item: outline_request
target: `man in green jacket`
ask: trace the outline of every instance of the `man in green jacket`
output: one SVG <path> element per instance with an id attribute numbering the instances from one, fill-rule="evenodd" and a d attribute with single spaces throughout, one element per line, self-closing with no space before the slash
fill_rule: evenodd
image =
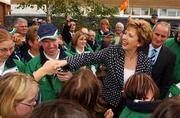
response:
<path id="1" fill-rule="evenodd" d="M 39 39 L 38 40 L 40 44 L 40 55 L 35 57 L 28 62 L 26 66 L 26 73 L 30 73 L 29 74 L 34 76 L 35 79 L 39 84 L 41 96 L 41 100 L 44 101 L 55 99 L 58 97 L 59 93 L 60 92 L 63 85 L 63 81 L 70 78 L 63 77 L 63 76 L 59 77 L 58 74 L 59 74 L 58 69 L 58 60 L 63 59 L 67 56 L 66 55 L 62 47 L 60 47 L 58 38 L 58 31 L 56 27 L 52 24 L 43 24 L 39 27 L 38 32 Z M 69 75 L 65 73 L 64 75 L 65 76 Z"/>
<path id="2" fill-rule="evenodd" d="M 180 26 L 175 29 L 175 30 L 177 33 L 174 38 L 172 38 L 168 39 L 165 43 L 165 47 L 166 45 L 175 55 L 176 53 L 176 60 L 174 69 L 173 74 L 173 80 L 175 83 L 179 83 L 180 81 Z"/>

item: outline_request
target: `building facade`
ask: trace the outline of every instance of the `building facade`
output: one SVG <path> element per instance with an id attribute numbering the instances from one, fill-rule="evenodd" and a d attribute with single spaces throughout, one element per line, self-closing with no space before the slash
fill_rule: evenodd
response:
<path id="1" fill-rule="evenodd" d="M 5 21 L 5 16 L 9 14 L 10 14 L 10 2 L 9 2 L 6 0 L 0 0 L 0 25 L 4 25 Z"/>
<path id="2" fill-rule="evenodd" d="M 135 16 L 149 17 L 152 15 L 150 14 L 157 13 L 160 17 L 164 18 L 169 17 L 169 18 L 173 18 L 175 17 L 180 19 L 180 0 L 127 0 L 129 1 L 129 5 L 127 10 L 120 16 L 130 16 L 128 15 Z M 124 0 L 98 0 L 96 1 L 101 2 L 107 6 L 114 7 L 119 7 L 121 3 L 122 4 Z M 12 5 L 13 4 L 16 4 L 27 0 L 11 0 Z M 78 1 L 82 1 L 84 0 L 80 0 Z M 119 14 L 120 13 L 116 14 L 119 15 Z M 37 11 L 36 13 L 38 13 Z"/>

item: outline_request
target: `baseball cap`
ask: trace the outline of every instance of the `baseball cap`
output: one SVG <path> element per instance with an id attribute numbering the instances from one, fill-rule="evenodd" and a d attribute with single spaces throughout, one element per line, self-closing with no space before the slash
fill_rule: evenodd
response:
<path id="1" fill-rule="evenodd" d="M 107 32 L 104 32 L 103 36 L 105 37 L 112 36 L 115 34 L 111 31 Z"/>
<path id="2" fill-rule="evenodd" d="M 70 18 L 71 23 L 73 20 L 73 22 L 77 22 L 79 20 L 72 18 Z"/>
<path id="3" fill-rule="evenodd" d="M 41 26 L 39 27 L 38 31 L 39 41 L 38 39 L 39 42 L 42 41 L 42 40 L 47 38 L 52 40 L 56 40 L 58 36 L 58 30 L 56 26 L 52 24 L 48 23 L 46 24 L 39 25 Z"/>
<path id="4" fill-rule="evenodd" d="M 151 15 L 152 18 L 158 18 L 158 15 L 154 13 L 154 14 Z"/>

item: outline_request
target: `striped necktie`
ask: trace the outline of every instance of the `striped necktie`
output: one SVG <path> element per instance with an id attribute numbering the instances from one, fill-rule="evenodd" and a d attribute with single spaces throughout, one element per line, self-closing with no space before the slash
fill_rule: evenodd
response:
<path id="1" fill-rule="evenodd" d="M 151 50 L 151 54 L 150 59 L 152 60 L 152 64 L 154 64 L 156 60 L 157 52 L 157 50 L 155 48 Z"/>

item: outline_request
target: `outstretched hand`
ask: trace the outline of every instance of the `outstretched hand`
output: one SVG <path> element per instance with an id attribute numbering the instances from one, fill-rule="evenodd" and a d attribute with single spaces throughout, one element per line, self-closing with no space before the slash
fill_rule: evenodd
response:
<path id="1" fill-rule="evenodd" d="M 20 46 L 24 43 L 22 42 L 25 41 L 23 36 L 21 34 L 17 33 L 16 33 L 12 36 L 12 40 L 15 42 L 16 46 Z"/>
<path id="2" fill-rule="evenodd" d="M 113 118 L 114 114 L 112 110 L 113 109 L 109 109 L 105 112 L 104 117 L 107 118 Z"/>
<path id="3" fill-rule="evenodd" d="M 58 69 L 61 67 L 65 66 L 67 63 L 67 61 L 65 60 L 49 60 L 45 62 L 43 66 L 33 73 L 33 75 L 36 81 L 39 81 L 43 76 L 48 75 L 56 74 Z"/>

